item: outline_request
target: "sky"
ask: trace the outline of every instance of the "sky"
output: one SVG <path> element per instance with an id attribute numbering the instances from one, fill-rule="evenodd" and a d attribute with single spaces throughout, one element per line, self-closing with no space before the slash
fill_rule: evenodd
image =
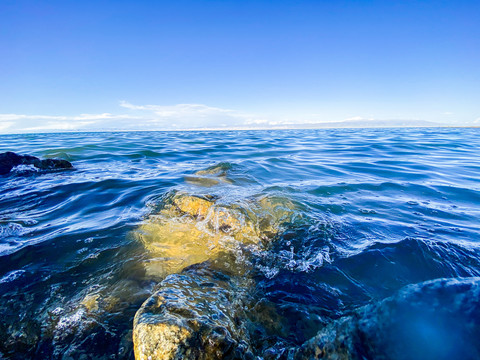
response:
<path id="1" fill-rule="evenodd" d="M 404 0 L 325 1 L 239 0 L 103 1 L 77 0 L 0 0 L 0 133 L 89 130 L 167 130 L 201 128 L 230 128 L 285 127 L 301 124 L 402 121 L 413 124 L 426 121 L 444 125 L 480 125 L 480 1 Z"/>

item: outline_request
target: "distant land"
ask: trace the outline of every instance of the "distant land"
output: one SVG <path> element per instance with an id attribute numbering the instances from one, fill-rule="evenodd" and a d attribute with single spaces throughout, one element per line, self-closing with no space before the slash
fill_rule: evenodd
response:
<path id="1" fill-rule="evenodd" d="M 173 127 L 167 128 L 142 126 L 137 124 L 132 124 L 132 126 L 126 126 L 114 128 L 108 127 L 98 127 L 87 129 L 83 128 L 71 129 L 38 129 L 34 131 L 30 130 L 14 130 L 11 132 L 0 133 L 0 135 L 17 134 L 46 133 L 106 132 L 125 132 L 148 131 L 165 131 L 169 132 L 184 131 L 226 131 L 230 130 L 235 131 L 258 130 L 285 130 L 318 129 L 346 129 L 351 128 L 355 129 L 366 128 L 417 128 L 421 127 L 468 128 L 476 128 L 480 127 L 478 124 L 460 124 L 444 123 L 421 120 L 402 120 L 351 120 L 332 122 L 285 123 L 268 125 L 258 124 L 260 125 L 245 125 L 217 127 L 206 127 L 178 128 Z"/>
<path id="2" fill-rule="evenodd" d="M 285 124 L 270 126 L 256 126 L 240 127 L 242 126 L 223 128 L 219 127 L 213 128 L 195 128 L 171 130 L 163 130 L 166 131 L 209 131 L 234 130 L 281 130 L 324 129 L 347 129 L 351 128 L 355 129 L 368 128 L 427 128 L 431 127 L 456 128 L 479 128 L 480 126 L 464 124 L 460 125 L 452 124 L 439 123 L 427 121 L 403 120 L 385 120 L 381 121 L 375 120 L 360 121 L 354 120 L 352 121 L 326 122 L 322 123 L 311 123 Z"/>
<path id="3" fill-rule="evenodd" d="M 442 127 L 446 126 L 445 124 L 421 120 L 348 120 L 344 121 L 333 122 L 313 123 L 306 123 L 286 125 L 290 128 L 306 129 L 329 128 L 380 128 L 403 127 Z"/>

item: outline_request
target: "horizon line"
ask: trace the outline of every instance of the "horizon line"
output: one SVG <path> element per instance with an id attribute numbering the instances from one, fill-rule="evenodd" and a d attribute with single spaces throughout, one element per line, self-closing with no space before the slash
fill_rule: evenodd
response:
<path id="1" fill-rule="evenodd" d="M 136 132 L 185 132 L 226 131 L 268 131 L 273 130 L 277 131 L 296 130 L 314 130 L 351 129 L 400 129 L 423 128 L 480 128 L 480 125 L 443 125 L 427 125 L 391 126 L 348 126 L 344 127 L 338 126 L 310 127 L 267 127 L 263 128 L 259 127 L 254 127 L 250 128 L 244 127 L 216 128 L 197 128 L 175 129 L 153 129 L 149 130 L 145 129 L 115 129 L 83 130 L 63 130 L 41 131 L 37 132 L 29 131 L 6 133 L 0 133 L 0 136 L 16 135 L 51 134 L 65 134 L 88 133 L 112 133 L 117 132 L 121 133 Z"/>

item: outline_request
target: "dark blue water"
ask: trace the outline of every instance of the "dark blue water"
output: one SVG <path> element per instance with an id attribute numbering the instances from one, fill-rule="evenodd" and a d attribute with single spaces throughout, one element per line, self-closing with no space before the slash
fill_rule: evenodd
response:
<path id="1" fill-rule="evenodd" d="M 41 172 L 21 166 L 0 179 L 0 358 L 71 358 L 132 359 L 132 322 L 136 311 L 163 280 L 144 271 L 149 254 L 135 235 L 140 226 L 161 207 L 165 197 L 176 191 L 197 195 L 224 198 L 237 203 L 265 195 L 285 199 L 294 204 L 294 214 L 266 248 L 251 251 L 248 260 L 255 283 L 257 298 L 275 309 L 280 325 L 268 334 L 259 335 L 251 350 L 260 358 L 281 357 L 282 348 L 299 346 L 335 321 L 351 314 L 360 308 L 394 295 L 404 286 L 441 278 L 480 277 L 480 131 L 476 129 L 342 129 L 337 130 L 189 132 L 145 132 L 8 135 L 0 136 L 0 152 L 9 151 L 45 158 L 62 158 L 73 163 L 75 171 Z M 216 184 L 191 181 L 193 173 L 221 163 L 226 180 Z"/>

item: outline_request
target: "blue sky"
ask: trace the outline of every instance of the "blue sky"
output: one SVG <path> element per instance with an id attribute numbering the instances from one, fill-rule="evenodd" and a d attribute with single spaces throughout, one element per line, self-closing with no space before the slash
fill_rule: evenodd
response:
<path id="1" fill-rule="evenodd" d="M 375 120 L 423 120 L 455 125 L 480 124 L 480 1 L 260 1 L 239 0 L 197 1 L 94 1 L 0 0 L 0 132 L 118 129 L 164 129 L 275 126 L 304 123 Z"/>

